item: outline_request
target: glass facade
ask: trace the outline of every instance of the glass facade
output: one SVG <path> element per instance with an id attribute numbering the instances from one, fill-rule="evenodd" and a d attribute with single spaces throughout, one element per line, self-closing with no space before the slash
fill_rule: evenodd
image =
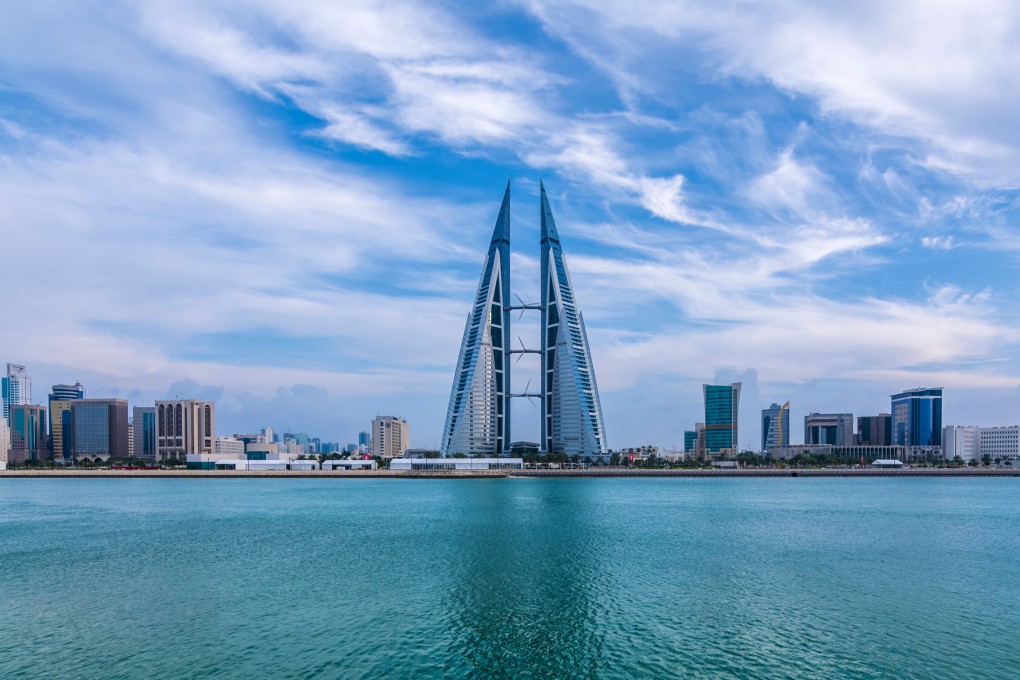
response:
<path id="1" fill-rule="evenodd" d="M 82 399 L 71 402 L 71 422 L 72 438 L 71 453 L 72 457 L 101 456 L 117 459 L 128 458 L 127 401 L 120 400 Z"/>
<path id="2" fill-rule="evenodd" d="M 111 450 L 110 437 L 110 420 L 109 407 L 105 404 L 90 403 L 92 404 L 80 404 L 73 410 L 74 430 L 74 455 L 86 455 L 109 454 Z"/>
<path id="3" fill-rule="evenodd" d="M 42 406 L 23 405 L 15 404 L 10 407 L 9 414 L 10 418 L 11 454 L 13 460 L 40 460 L 48 456 L 47 443 L 46 412 Z"/>
<path id="4" fill-rule="evenodd" d="M 154 460 L 156 456 L 157 429 L 156 424 L 156 407 L 133 407 L 132 426 L 134 434 L 135 457 Z"/>
<path id="5" fill-rule="evenodd" d="M 892 419 L 890 414 L 880 414 L 876 416 L 860 416 L 857 420 L 857 443 L 860 445 L 887 446 L 891 445 L 892 437 Z"/>
<path id="6" fill-rule="evenodd" d="M 510 278 L 510 187 L 508 183 L 493 232 L 472 310 L 468 317 L 458 358 L 441 445 L 441 455 L 448 456 L 460 453 L 476 456 L 504 455 L 510 443 Z"/>
<path id="7" fill-rule="evenodd" d="M 738 445 L 739 402 L 741 383 L 734 383 L 730 385 L 703 385 L 705 412 L 705 451 L 712 454 L 736 454 Z"/>
<path id="8" fill-rule="evenodd" d="M 3 416 L 13 428 L 13 423 L 11 419 L 11 407 L 19 405 L 30 405 L 32 400 L 31 389 L 31 378 L 27 374 L 25 366 L 10 363 L 6 364 L 6 374 L 0 381 L 0 402 L 2 402 Z"/>
<path id="9" fill-rule="evenodd" d="M 804 441 L 805 445 L 831 445 L 850 446 L 855 443 L 853 429 L 853 414 L 829 414 L 811 413 L 805 417 L 805 428 Z"/>
<path id="10" fill-rule="evenodd" d="M 544 451 L 551 453 L 563 452 L 569 455 L 594 456 L 608 453 L 601 407 L 583 316 L 577 308 L 571 281 L 555 223 L 544 187 L 540 185 L 542 298 L 542 398 L 543 409 L 541 443 Z"/>
<path id="11" fill-rule="evenodd" d="M 761 451 L 767 451 L 773 448 L 790 446 L 789 401 L 781 405 L 774 403 L 767 409 L 762 409 L 762 426 L 761 430 L 762 436 Z"/>
<path id="12" fill-rule="evenodd" d="M 908 446 L 941 446 L 942 420 L 942 388 L 916 388 L 891 396 L 892 412 L 892 420 L 891 424 L 893 445 Z"/>

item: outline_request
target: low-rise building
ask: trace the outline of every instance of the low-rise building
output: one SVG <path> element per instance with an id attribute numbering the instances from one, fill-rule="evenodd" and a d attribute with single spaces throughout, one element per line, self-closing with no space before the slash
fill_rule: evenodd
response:
<path id="1" fill-rule="evenodd" d="M 981 454 L 981 434 L 982 428 L 974 426 L 947 426 L 943 428 L 942 442 L 944 457 L 951 461 L 958 457 L 965 463 L 972 461 L 980 460 Z"/>
<path id="2" fill-rule="evenodd" d="M 1020 458 L 1020 426 L 1009 426 L 1007 427 L 993 427 L 981 428 L 980 437 L 980 453 L 982 458 L 987 457 L 994 461 L 1000 461 L 1004 460 L 1015 461 Z"/>
<path id="3" fill-rule="evenodd" d="M 250 471 L 263 470 L 314 470 L 319 469 L 318 461 L 312 460 L 286 460 L 274 459 L 252 460 L 243 457 L 239 458 L 223 454 L 192 454 L 187 456 L 187 466 L 189 470 L 246 470 Z"/>
<path id="4" fill-rule="evenodd" d="M 10 442 L 10 432 L 6 419 L 0 417 L 0 470 L 6 470 L 11 447 Z"/>
<path id="5" fill-rule="evenodd" d="M 795 445 L 788 447 L 773 449 L 767 452 L 776 459 L 787 460 L 800 454 L 810 456 L 829 456 L 842 465 L 868 465 L 875 460 L 884 459 L 896 459 L 910 463 L 934 463 L 944 460 L 942 446 L 868 446 L 856 445 L 844 446 L 822 445 Z"/>
<path id="6" fill-rule="evenodd" d="M 986 458 L 991 461 L 1008 461 L 1012 463 L 1020 458 L 1020 426 L 988 427 L 966 426 L 945 426 L 942 431 L 942 446 L 946 460 L 953 460 L 958 455 L 963 462 L 980 461 Z"/>
<path id="7" fill-rule="evenodd" d="M 275 460 L 281 458 L 278 443 L 248 443 L 245 447 L 245 457 L 250 460 Z M 295 458 L 299 454 L 293 454 Z"/>
<path id="8" fill-rule="evenodd" d="M 246 449 L 245 444 L 242 440 L 232 437 L 217 437 L 214 441 L 214 454 L 219 455 L 226 455 L 232 458 L 246 458 Z"/>
<path id="9" fill-rule="evenodd" d="M 372 459 L 362 460 L 356 459 L 341 460 L 332 459 L 323 461 L 322 465 L 322 469 L 327 471 L 344 470 L 378 470 L 378 462 Z"/>
<path id="10" fill-rule="evenodd" d="M 389 462 L 389 470 L 419 470 L 442 471 L 469 470 L 496 470 L 523 469 L 523 459 L 506 457 L 469 458 L 439 457 L 441 458 L 395 458 Z"/>

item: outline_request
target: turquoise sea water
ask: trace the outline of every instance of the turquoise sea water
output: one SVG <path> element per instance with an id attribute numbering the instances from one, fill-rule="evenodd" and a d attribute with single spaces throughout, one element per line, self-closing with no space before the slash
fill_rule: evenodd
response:
<path id="1" fill-rule="evenodd" d="M 1020 676 L 1020 481 L 1012 479 L 782 479 L 226 480 L 0 479 L 0 678 L 665 677 L 819 677 L 1014 678 Z"/>

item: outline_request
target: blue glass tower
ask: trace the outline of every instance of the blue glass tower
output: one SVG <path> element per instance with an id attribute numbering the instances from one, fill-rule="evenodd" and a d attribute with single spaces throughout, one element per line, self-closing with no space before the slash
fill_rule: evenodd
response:
<path id="1" fill-rule="evenodd" d="M 510 265 L 509 253 L 510 219 L 510 186 L 508 182 L 486 257 L 473 308 L 467 320 L 454 378 L 441 445 L 441 456 L 460 454 L 479 456 L 500 456 L 509 450 L 510 436 Z"/>
<path id="2" fill-rule="evenodd" d="M 773 402 L 770 407 L 762 410 L 762 429 L 761 434 L 762 438 L 761 451 L 767 451 L 773 448 L 790 446 L 789 434 L 790 430 L 789 414 L 790 402 L 785 402 L 782 406 Z"/>
<path id="3" fill-rule="evenodd" d="M 600 455 L 608 452 L 599 397 L 582 315 L 577 309 L 572 285 L 555 223 L 543 185 L 540 190 L 542 330 L 541 362 L 542 378 L 542 409 L 541 445 L 545 452 L 587 456 Z"/>
<path id="4" fill-rule="evenodd" d="M 942 388 L 915 388 L 891 396 L 892 410 L 892 444 L 903 446 L 941 446 L 942 418 Z"/>
<path id="5" fill-rule="evenodd" d="M 734 383 L 730 385 L 703 385 L 705 409 L 705 448 L 708 453 L 719 455 L 736 455 L 738 445 L 739 403 L 741 383 Z"/>

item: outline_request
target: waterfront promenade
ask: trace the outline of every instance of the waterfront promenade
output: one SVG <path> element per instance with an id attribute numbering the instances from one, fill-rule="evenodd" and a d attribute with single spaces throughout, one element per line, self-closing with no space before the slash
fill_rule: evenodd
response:
<path id="1" fill-rule="evenodd" d="M 5 478 L 183 478 L 206 479 L 241 478 L 328 478 L 401 479 L 500 478 L 521 477 L 544 478 L 746 478 L 834 477 L 853 478 L 967 477 L 972 478 L 1001 477 L 1020 477 L 1020 468 L 969 468 L 845 469 L 758 469 L 754 468 L 717 470 L 697 469 L 644 469 L 599 467 L 584 469 L 544 469 L 448 471 L 388 470 L 365 471 L 281 470 L 256 471 L 213 470 L 96 470 L 24 469 L 0 471 L 0 479 Z"/>

